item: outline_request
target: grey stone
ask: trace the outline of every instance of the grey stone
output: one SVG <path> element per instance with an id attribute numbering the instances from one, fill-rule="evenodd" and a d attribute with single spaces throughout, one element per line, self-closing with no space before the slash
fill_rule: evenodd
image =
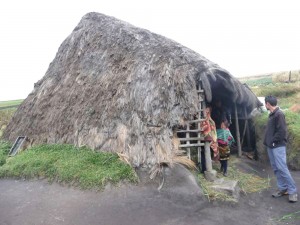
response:
<path id="1" fill-rule="evenodd" d="M 209 181 L 213 181 L 216 180 L 217 171 L 213 170 L 209 171 L 205 171 L 204 173 L 205 179 Z"/>
<path id="2" fill-rule="evenodd" d="M 215 189 L 217 191 L 222 192 L 231 196 L 238 200 L 240 196 L 240 189 L 238 185 L 238 181 L 234 180 L 228 180 L 222 179 L 224 180 L 219 181 L 211 186 L 211 188 Z"/>

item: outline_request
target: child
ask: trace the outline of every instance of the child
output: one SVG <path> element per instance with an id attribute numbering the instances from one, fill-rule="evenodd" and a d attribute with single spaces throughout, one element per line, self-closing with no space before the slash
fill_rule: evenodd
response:
<path id="1" fill-rule="evenodd" d="M 221 170 L 222 171 L 224 176 L 227 176 L 227 171 L 228 161 L 230 154 L 230 147 L 231 145 L 234 141 L 234 139 L 229 129 L 228 128 L 228 124 L 227 120 L 224 120 L 218 128 L 217 131 L 217 139 L 219 152 L 220 156 Z"/>

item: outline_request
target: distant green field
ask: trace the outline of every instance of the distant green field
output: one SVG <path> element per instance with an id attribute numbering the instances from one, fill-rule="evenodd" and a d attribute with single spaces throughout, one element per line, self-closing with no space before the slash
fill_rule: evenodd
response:
<path id="1" fill-rule="evenodd" d="M 2 109 L 16 107 L 20 105 L 23 101 L 23 99 L 18 99 L 18 100 L 2 101 L 0 101 L 0 110 Z"/>
<path id="2" fill-rule="evenodd" d="M 250 77 L 243 77 L 239 79 L 242 83 L 245 83 L 250 86 L 265 86 L 273 83 L 272 78 L 272 76 L 268 75 L 264 76 L 258 76 L 254 77 L 256 76 Z"/>
<path id="3" fill-rule="evenodd" d="M 272 77 L 265 77 L 267 78 L 262 78 L 254 80 L 253 78 L 253 80 L 249 80 L 244 83 L 248 84 L 250 86 L 263 86 L 267 85 L 272 84 Z"/>

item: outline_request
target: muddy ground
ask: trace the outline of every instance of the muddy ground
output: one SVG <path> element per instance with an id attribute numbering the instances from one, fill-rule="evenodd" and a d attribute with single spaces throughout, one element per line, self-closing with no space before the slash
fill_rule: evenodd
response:
<path id="1" fill-rule="evenodd" d="M 0 225 L 6 225 L 103 225 L 130 225 L 134 224 L 151 225 L 157 224 L 164 225 L 174 224 L 179 225 L 187 224 L 192 225 L 229 225 L 236 224 L 243 225 L 300 224 L 300 218 L 281 221 L 278 220 L 287 214 L 298 212 L 296 215 L 300 216 L 300 202 L 294 203 L 289 203 L 286 197 L 275 199 L 270 196 L 275 187 L 275 180 L 272 171 L 267 167 L 268 163 L 263 164 L 243 158 L 239 167 L 244 170 L 258 174 L 262 176 L 271 176 L 272 188 L 263 191 L 259 193 L 245 195 L 241 195 L 238 203 L 230 203 L 214 201 L 210 202 L 202 198 L 193 198 L 171 195 L 165 192 L 159 192 L 156 187 L 150 186 L 130 186 L 126 185 L 116 188 L 108 188 L 102 192 L 80 190 L 76 188 L 63 186 L 55 183 L 49 184 L 44 180 L 24 181 L 26 180 L 0 179 Z M 291 172 L 296 181 L 299 189 L 300 185 L 300 171 Z"/>

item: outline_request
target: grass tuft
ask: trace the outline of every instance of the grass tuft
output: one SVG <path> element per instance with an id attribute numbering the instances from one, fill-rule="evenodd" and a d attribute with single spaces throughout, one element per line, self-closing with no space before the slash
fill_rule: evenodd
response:
<path id="1" fill-rule="evenodd" d="M 300 211 L 296 211 L 298 212 L 292 212 L 294 213 L 287 214 L 283 216 L 276 221 L 280 222 L 290 222 L 295 221 L 300 219 Z"/>
<path id="2" fill-rule="evenodd" d="M 11 119 L 16 110 L 16 108 L 2 109 L 0 107 L 0 139 L 7 125 Z"/>
<path id="3" fill-rule="evenodd" d="M 69 145 L 58 145 L 44 145 L 36 146 L 26 151 L 20 153 L 14 157 L 7 159 L 5 164 L 0 167 L 0 177 L 34 178 L 47 178 L 50 182 L 55 181 L 62 183 L 71 184 L 74 186 L 79 186 L 80 188 L 87 189 L 95 188 L 101 190 L 107 183 L 116 184 L 122 181 L 136 182 L 137 178 L 135 173 L 130 166 L 120 160 L 117 154 L 100 152 L 95 152 L 85 147 L 79 148 Z"/>
<path id="4" fill-rule="evenodd" d="M 6 162 L 7 157 L 8 159 L 8 154 L 11 147 L 12 147 L 10 143 L 9 145 L 9 143 L 2 140 L 0 140 L 0 166 L 4 165 Z"/>
<path id="5" fill-rule="evenodd" d="M 259 192 L 270 187 L 270 179 L 262 178 L 256 175 L 243 172 L 238 169 L 233 165 L 233 166 L 229 168 L 229 172 L 228 177 L 225 178 L 227 179 L 234 180 L 238 180 L 239 187 L 241 188 L 241 189 L 245 194 L 250 193 Z"/>
<path id="6" fill-rule="evenodd" d="M 270 187 L 270 179 L 265 179 L 253 174 L 243 172 L 236 168 L 237 167 L 233 164 L 235 163 L 233 158 L 231 158 L 230 161 L 228 168 L 228 176 L 226 177 L 222 177 L 224 176 L 220 173 L 217 174 L 217 178 L 223 178 L 226 180 L 237 180 L 238 182 L 239 187 L 243 193 L 247 194 L 248 193 L 260 192 L 261 191 Z M 200 184 L 205 195 L 210 200 L 219 200 L 224 201 L 235 202 L 237 201 L 234 197 L 222 192 L 217 191 L 210 187 L 215 184 L 213 183 L 208 181 L 204 178 L 203 174 L 199 174 L 198 177 Z M 215 168 L 214 169 L 218 171 L 218 170 L 219 169 Z"/>
<path id="7" fill-rule="evenodd" d="M 204 194 L 207 198 L 209 201 L 214 200 L 218 200 L 230 202 L 235 202 L 237 201 L 234 197 L 222 192 L 216 190 L 211 188 L 211 187 L 213 184 L 214 183 L 210 182 L 205 179 L 203 174 L 198 174 L 198 179 L 202 190 Z"/>

